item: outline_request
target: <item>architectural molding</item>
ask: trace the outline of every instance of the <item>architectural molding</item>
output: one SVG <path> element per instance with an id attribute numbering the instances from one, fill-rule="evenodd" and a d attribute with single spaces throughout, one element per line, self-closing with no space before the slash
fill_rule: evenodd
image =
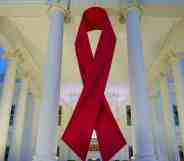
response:
<path id="1" fill-rule="evenodd" d="M 175 52 L 176 53 L 183 51 L 184 50 L 183 46 L 182 49 L 180 45 L 182 43 L 183 45 L 183 40 L 184 32 L 183 34 L 184 22 L 184 18 L 180 19 L 176 24 L 174 24 L 168 33 L 165 37 L 164 41 L 162 43 L 160 50 L 162 54 L 167 53 L 171 50 Z"/>
<path id="2" fill-rule="evenodd" d="M 28 55 L 29 55 L 29 57 L 33 62 L 34 63 L 36 68 L 38 68 L 39 71 L 40 69 L 40 68 L 39 64 L 35 62 L 31 52 L 34 52 L 34 54 L 37 54 L 42 51 L 35 49 L 37 50 L 33 50 L 30 42 L 26 39 L 24 37 L 21 32 L 13 22 L 6 17 L 1 17 L 0 20 L 1 24 L 0 29 L 4 36 L 8 41 L 10 45 L 9 45 L 10 47 L 5 49 L 12 49 L 10 50 L 19 49 L 24 50 L 25 54 Z"/>
<path id="3" fill-rule="evenodd" d="M 33 93 L 37 93 L 37 96 L 40 96 L 41 89 L 41 85 L 40 84 L 41 80 L 40 75 L 41 77 L 41 72 L 36 70 L 35 71 L 34 65 L 31 60 L 25 53 L 22 49 L 17 49 L 13 50 L 7 50 L 4 55 L 4 59 L 5 58 L 9 60 L 12 60 L 17 62 L 18 68 L 17 73 L 18 71 L 18 79 L 28 79 L 29 83 L 30 81 L 31 90 L 35 92 Z M 37 75 L 36 79 L 35 76 L 35 75 Z"/>
<path id="4" fill-rule="evenodd" d="M 3 33 L 0 33 L 0 47 L 6 50 L 6 49 L 10 49 L 11 47 L 9 40 L 6 38 L 6 35 L 5 37 Z"/>
<path id="5" fill-rule="evenodd" d="M 42 16 L 46 15 L 48 10 L 50 6 L 50 4 L 48 0 L 21 0 L 23 1 L 17 0 L 1 0 L 0 3 L 0 16 L 20 16 L 24 15 L 26 17 L 35 17 Z M 150 16 L 164 16 L 168 17 L 168 15 L 176 17 L 179 17 L 184 16 L 184 13 L 182 12 L 184 8 L 184 2 L 180 0 L 174 0 L 176 1 L 170 0 L 162 0 L 158 1 L 152 0 L 146 1 L 148 0 L 140 0 L 140 4 L 144 9 L 144 14 Z M 100 5 L 106 8 L 111 15 L 119 15 L 119 7 L 123 8 L 122 9 L 122 10 L 126 9 L 129 4 L 128 1 L 130 0 L 125 0 L 120 2 L 119 0 L 112 0 L 110 1 L 102 1 Z M 72 14 L 76 15 L 80 15 L 81 11 L 82 8 L 87 7 L 93 5 L 95 1 L 93 0 L 89 0 L 83 1 L 82 5 L 80 2 L 82 1 L 80 1 L 76 0 L 72 2 Z M 66 6 L 68 0 L 62 0 L 63 4 Z M 159 4 L 161 7 L 158 8 Z M 157 12 L 152 12 L 155 11 Z"/>
<path id="6" fill-rule="evenodd" d="M 16 58 L 18 62 L 17 65 L 17 75 L 18 79 L 21 79 L 23 73 L 28 72 L 30 76 L 29 76 L 31 80 L 31 86 L 35 86 L 34 90 L 38 90 L 37 94 L 38 93 L 40 93 L 41 87 L 41 75 L 42 75 L 41 71 L 41 67 L 35 61 L 31 52 L 32 52 L 29 47 L 29 42 L 26 41 L 23 36 L 17 27 L 7 18 L 0 18 L 1 24 L 0 28 L 3 34 L 6 38 L 8 42 L 10 47 L 6 50 L 5 56 L 7 59 Z M 16 51 L 16 55 L 15 53 Z"/>
<path id="7" fill-rule="evenodd" d="M 113 104 L 117 104 L 117 102 L 121 105 L 129 101 L 129 88 L 130 87 L 119 84 L 109 84 L 106 89 L 105 92 L 106 98 L 107 96 L 112 105 Z M 61 103 L 62 105 L 62 100 L 68 104 L 73 105 L 76 103 L 80 96 L 82 89 L 82 85 L 80 84 L 66 84 L 60 89 L 62 89 L 61 94 Z"/>
<path id="8" fill-rule="evenodd" d="M 158 76 L 158 72 L 167 72 L 168 68 L 168 64 L 169 65 L 172 63 L 176 63 L 180 60 L 184 58 L 184 54 L 181 52 L 184 51 L 184 47 L 183 47 L 179 44 L 182 44 L 184 35 L 183 33 L 184 23 L 184 18 L 177 22 L 179 23 L 174 24 L 170 30 L 165 37 L 164 41 L 162 43 L 160 50 L 160 54 L 157 58 L 155 62 L 151 65 L 148 72 L 149 72 L 150 80 L 152 82 L 154 82 L 155 78 L 159 77 Z"/>
<path id="9" fill-rule="evenodd" d="M 184 58 L 183 55 L 178 54 L 175 52 L 171 50 L 166 54 L 161 54 L 157 60 L 158 61 L 155 61 L 153 66 L 152 67 L 148 72 L 149 72 L 149 77 L 151 82 L 154 83 L 155 83 L 155 79 L 160 79 L 160 75 L 161 77 L 164 73 L 164 76 L 168 72 L 170 68 L 169 67 L 170 65 L 178 63 L 180 60 Z"/>

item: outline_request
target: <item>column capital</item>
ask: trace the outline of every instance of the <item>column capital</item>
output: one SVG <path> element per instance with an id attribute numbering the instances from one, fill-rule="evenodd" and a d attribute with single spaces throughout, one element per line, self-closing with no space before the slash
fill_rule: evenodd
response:
<path id="1" fill-rule="evenodd" d="M 10 49 L 12 50 L 7 50 L 4 55 L 3 57 L 9 60 L 14 60 L 18 61 L 19 59 L 22 60 L 23 60 L 23 58 L 21 54 L 20 49 Z"/>
<path id="2" fill-rule="evenodd" d="M 13 94 L 15 89 L 16 71 L 16 61 L 10 61 L 9 65 L 8 65 L 5 77 L 5 80 L 3 86 L 2 97 L 1 104 L 0 104 L 2 108 L 0 108 L 0 116 L 1 120 L 0 123 L 1 135 L 2 133 L 0 144 L 0 159 L 1 161 L 4 160 L 4 156 L 6 145 L 7 140 L 8 136 L 9 120 L 10 113 L 11 111 L 11 107 L 13 99 Z"/>
<path id="3" fill-rule="evenodd" d="M 64 14 L 64 19 L 65 23 L 69 23 L 71 20 L 71 11 L 70 10 L 65 8 L 64 4 L 60 3 L 57 2 L 56 4 L 56 2 L 51 4 L 50 5 L 48 10 L 49 14 L 50 14 L 56 11 L 58 11 Z"/>
<path id="4" fill-rule="evenodd" d="M 127 11 L 136 10 L 140 12 L 141 14 L 143 11 L 143 10 L 140 4 L 139 0 L 128 0 L 128 4 Z"/>
<path id="5" fill-rule="evenodd" d="M 140 11 L 140 7 L 141 8 L 139 4 L 131 3 L 132 4 L 128 4 L 127 9 L 127 11 L 135 10 Z"/>
<path id="6" fill-rule="evenodd" d="M 143 9 L 140 4 L 139 1 L 140 0 L 129 0 L 128 3 L 127 8 L 126 6 L 125 12 L 120 13 L 119 17 L 119 21 L 121 24 L 125 24 L 125 23 L 127 20 L 128 13 L 131 11 L 137 11 L 138 15 L 139 13 L 140 19 L 142 17 L 143 13 Z"/>
<path id="7" fill-rule="evenodd" d="M 177 64 L 180 60 L 180 59 L 175 52 L 171 51 L 168 55 L 168 60 L 170 65 Z"/>
<path id="8" fill-rule="evenodd" d="M 160 79 L 162 79 L 166 77 L 167 76 L 167 72 L 165 71 L 160 71 L 159 74 Z"/>
<path id="9" fill-rule="evenodd" d="M 48 8 L 49 13 L 56 12 L 54 11 L 59 11 L 63 13 L 63 14 L 67 14 L 65 13 L 67 12 L 63 4 L 59 3 L 55 3 L 57 2 L 53 3 L 49 5 L 49 10 Z"/>

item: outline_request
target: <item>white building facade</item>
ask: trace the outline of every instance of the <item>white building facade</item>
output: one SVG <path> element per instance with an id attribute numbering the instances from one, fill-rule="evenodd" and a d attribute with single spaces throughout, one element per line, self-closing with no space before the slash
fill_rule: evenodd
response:
<path id="1" fill-rule="evenodd" d="M 184 1 L 179 0 L 65 0 L 0 0 L 0 105 L 0 161 L 81 161 L 60 138 L 65 129 L 74 109 L 82 89 L 82 84 L 76 59 L 74 43 L 83 11 L 92 6 L 100 6 L 106 9 L 117 38 L 115 53 L 105 94 L 119 126 L 127 141 L 127 145 L 113 157 L 111 161 L 125 161 L 129 160 L 144 161 L 184 161 L 184 49 Z M 101 160 L 97 139 L 94 132 L 86 161 Z M 94 53 L 99 38 L 100 31 L 87 33 Z"/>

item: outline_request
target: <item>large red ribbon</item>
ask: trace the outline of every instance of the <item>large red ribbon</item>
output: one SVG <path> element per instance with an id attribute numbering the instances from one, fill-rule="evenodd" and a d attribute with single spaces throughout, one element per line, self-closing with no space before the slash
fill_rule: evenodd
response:
<path id="1" fill-rule="evenodd" d="M 111 65 L 116 42 L 116 38 L 106 12 L 105 10 L 99 7 L 93 7 L 86 10 L 83 15 L 75 43 L 77 57 L 81 75 L 83 82 L 84 86 L 82 92 L 75 109 L 71 119 L 66 129 L 62 138 L 67 145 L 84 161 L 86 157 L 88 151 L 91 138 L 93 130 L 95 130 L 97 137 L 101 154 L 103 161 L 107 161 L 118 151 L 126 144 L 126 142 L 113 116 L 106 98 L 105 97 L 104 93 Z M 102 30 L 99 42 L 97 46 L 96 52 L 94 58 L 93 56 L 88 37 L 87 32 L 94 30 Z"/>

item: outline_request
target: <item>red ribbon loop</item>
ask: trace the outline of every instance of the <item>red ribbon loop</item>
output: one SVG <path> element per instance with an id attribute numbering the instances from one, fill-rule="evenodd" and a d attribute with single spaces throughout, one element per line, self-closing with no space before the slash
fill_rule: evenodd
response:
<path id="1" fill-rule="evenodd" d="M 107 161 L 118 151 L 126 144 L 126 142 L 113 116 L 106 98 L 104 94 L 109 73 L 111 65 L 116 42 L 116 38 L 110 22 L 108 18 L 107 14 L 105 10 L 99 7 L 93 7 L 86 10 L 83 15 L 75 43 L 77 57 L 81 75 L 84 86 L 82 92 L 75 109 L 71 119 L 66 129 L 62 138 L 66 144 L 68 144 L 73 151 L 84 161 L 86 157 L 89 147 L 93 130 L 95 130 L 97 137 L 101 154 L 103 161 Z M 94 57 L 93 56 L 88 37 L 87 32 L 92 30 L 101 30 L 101 34 L 99 42 Z"/>

